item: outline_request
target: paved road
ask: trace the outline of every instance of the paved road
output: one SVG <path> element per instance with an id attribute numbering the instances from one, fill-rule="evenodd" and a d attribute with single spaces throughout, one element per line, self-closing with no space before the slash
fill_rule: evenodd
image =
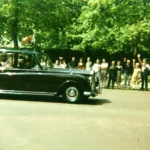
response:
<path id="1" fill-rule="evenodd" d="M 104 89 L 103 94 L 96 98 L 90 98 L 88 102 L 84 104 L 80 104 L 76 105 L 63 103 L 56 99 L 52 98 L 48 99 L 49 98 L 33 97 L 23 97 L 25 98 L 17 97 L 8 98 L 1 97 L 0 104 L 0 150 L 149 150 L 150 148 L 150 92 L 141 91 L 119 90 L 108 90 Z"/>

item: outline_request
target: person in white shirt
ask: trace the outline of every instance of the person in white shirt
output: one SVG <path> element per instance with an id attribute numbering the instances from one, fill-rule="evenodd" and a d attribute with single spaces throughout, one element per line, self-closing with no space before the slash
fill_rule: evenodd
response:
<path id="1" fill-rule="evenodd" d="M 144 86 L 146 91 L 148 91 L 148 71 L 150 71 L 150 65 L 148 64 L 147 63 L 145 58 L 142 60 L 141 61 L 140 54 L 138 54 L 137 58 L 138 56 L 138 60 L 141 65 L 142 72 L 141 73 L 142 84 L 141 85 L 141 90 L 144 90 Z"/>
<path id="2" fill-rule="evenodd" d="M 123 68 L 121 64 L 121 61 L 118 61 L 116 66 L 117 74 L 116 81 L 118 90 L 120 88 L 121 82 L 121 76 Z"/>
<path id="3" fill-rule="evenodd" d="M 86 66 L 86 70 L 92 70 L 92 63 L 90 59 L 90 57 L 87 58 Z"/>
<path id="4" fill-rule="evenodd" d="M 65 60 L 63 59 L 62 59 L 60 64 L 60 68 L 67 68 L 67 64 Z"/>
<path id="5" fill-rule="evenodd" d="M 96 79 L 98 79 L 99 83 L 99 87 L 100 85 L 101 78 L 100 71 L 101 65 L 100 64 L 100 60 L 98 59 L 95 60 L 97 61 L 93 64 L 92 69 L 95 73 Z"/>
<path id="6" fill-rule="evenodd" d="M 108 64 L 105 59 L 102 59 L 101 68 L 101 78 L 102 86 L 105 87 L 106 87 L 107 74 L 108 68 Z"/>

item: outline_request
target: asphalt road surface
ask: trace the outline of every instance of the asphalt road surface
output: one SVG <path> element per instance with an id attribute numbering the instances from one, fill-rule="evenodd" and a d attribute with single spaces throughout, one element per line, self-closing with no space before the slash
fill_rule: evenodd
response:
<path id="1" fill-rule="evenodd" d="M 70 104 L 64 103 L 59 100 L 52 97 L 9 97 L 3 96 L 0 100 L 0 150 L 150 150 L 150 92 L 142 91 L 120 90 L 108 90 L 104 89 L 103 94 L 98 97 L 89 99 L 86 103 L 80 104 Z"/>

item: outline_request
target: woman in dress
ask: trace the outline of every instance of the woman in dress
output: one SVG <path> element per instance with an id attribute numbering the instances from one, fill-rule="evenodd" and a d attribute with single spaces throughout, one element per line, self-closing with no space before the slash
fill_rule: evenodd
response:
<path id="1" fill-rule="evenodd" d="M 81 60 L 79 60 L 77 68 L 83 70 L 85 70 L 85 65 L 82 58 L 79 59 Z"/>
<path id="2" fill-rule="evenodd" d="M 133 58 L 133 68 L 134 68 L 131 80 L 133 82 L 133 86 L 132 89 L 139 89 L 139 84 L 141 81 L 141 71 L 142 71 L 140 67 L 140 64 L 139 63 L 135 63 L 135 61 Z"/>

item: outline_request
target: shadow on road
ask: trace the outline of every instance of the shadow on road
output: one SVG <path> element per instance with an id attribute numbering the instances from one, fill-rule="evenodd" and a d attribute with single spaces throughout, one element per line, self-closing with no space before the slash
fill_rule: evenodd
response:
<path id="1" fill-rule="evenodd" d="M 79 104 L 83 104 L 86 105 L 84 104 L 91 105 L 102 105 L 107 103 L 111 103 L 111 101 L 107 99 L 95 99 L 89 98 L 91 99 L 88 99 L 85 101 Z"/>
<path id="2" fill-rule="evenodd" d="M 17 95 L 0 95 L 0 99 L 10 100 L 27 101 L 42 102 L 47 102 L 58 103 L 62 103 L 66 104 L 65 103 L 62 99 L 58 97 L 44 96 L 33 96 L 19 95 L 15 96 Z M 79 103 L 79 105 L 102 105 L 107 103 L 111 103 L 112 102 L 107 99 L 103 99 L 89 98 L 90 99 L 84 100 L 85 101 Z"/>

